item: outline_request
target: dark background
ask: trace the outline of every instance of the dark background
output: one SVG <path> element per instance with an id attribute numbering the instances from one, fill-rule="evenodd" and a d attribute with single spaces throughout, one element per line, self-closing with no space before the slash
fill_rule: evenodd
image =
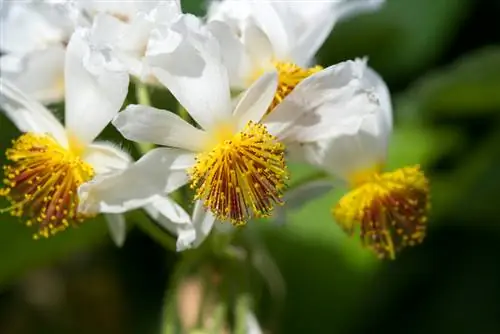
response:
<path id="1" fill-rule="evenodd" d="M 345 59 L 367 55 L 371 66 L 380 72 L 390 86 L 395 106 L 395 127 L 387 169 L 421 162 L 430 180 L 433 205 L 427 238 L 422 245 L 404 251 L 396 261 L 378 261 L 367 251 L 361 248 L 357 239 L 346 237 L 330 218 L 329 209 L 340 193 L 335 191 L 288 214 L 289 221 L 283 227 L 268 223 L 257 223 L 252 227 L 265 242 L 280 269 L 287 287 L 287 295 L 279 315 L 268 312 L 269 297 L 265 297 L 258 306 L 257 312 L 264 325 L 277 324 L 276 333 L 496 333 L 500 331 L 500 0 L 389 0 L 384 9 L 377 13 L 360 16 L 339 24 L 318 55 L 318 62 L 327 66 Z M 178 254 L 166 251 L 138 229 L 131 226 L 125 246 L 118 250 L 111 242 L 101 219 L 46 241 L 31 241 L 29 230 L 6 215 L 0 215 L 0 333 L 160 333 L 163 301 L 170 296 L 165 291 L 179 258 Z M 0 148 L 2 153 L 18 133 L 4 117 L 0 116 Z M 203 5 L 198 1 L 183 1 L 184 10 L 203 14 Z M 301 177 L 313 172 L 296 165 L 291 169 Z"/>

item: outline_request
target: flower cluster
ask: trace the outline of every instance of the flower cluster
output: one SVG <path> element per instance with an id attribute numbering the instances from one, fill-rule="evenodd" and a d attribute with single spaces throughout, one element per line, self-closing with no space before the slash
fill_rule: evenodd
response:
<path id="1" fill-rule="evenodd" d="M 228 0 L 211 2 L 206 18 L 182 13 L 180 1 L 125 1 L 54 1 L 12 2 L 2 9 L 0 108 L 23 133 L 6 152 L 8 162 L 4 169 L 4 185 L 0 193 L 10 204 L 5 210 L 38 228 L 34 238 L 47 237 L 100 213 L 105 214 L 118 242 L 123 242 L 125 212 L 140 208 L 176 236 L 178 251 L 199 246 L 216 225 L 242 226 L 254 218 L 271 217 L 276 206 L 286 206 L 287 184 L 292 177 L 286 165 L 298 160 L 322 170 L 351 189 L 331 208 L 335 221 L 350 234 L 359 231 L 362 242 L 381 257 L 394 258 L 400 249 L 422 242 L 425 234 L 429 201 L 429 183 L 419 166 L 406 167 L 390 172 L 383 170 L 392 123 L 392 108 L 388 89 L 377 73 L 367 66 L 366 59 L 350 60 L 326 67 L 315 64 L 314 57 L 337 21 L 351 15 L 380 8 L 382 0 L 316 2 Z M 181 107 L 175 112 L 156 108 L 143 99 L 136 104 L 125 103 L 130 81 L 137 87 L 169 90 Z M 136 161 L 118 146 L 95 139 L 111 123 L 124 138 L 133 142 L 154 144 Z M 194 204 L 192 215 L 169 195 L 185 186 Z M 65 106 L 64 123 L 60 122 L 45 105 L 63 101 Z"/>

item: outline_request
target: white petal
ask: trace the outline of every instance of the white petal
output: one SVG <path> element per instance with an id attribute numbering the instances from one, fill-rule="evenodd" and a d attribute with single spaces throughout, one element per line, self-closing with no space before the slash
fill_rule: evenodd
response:
<path id="1" fill-rule="evenodd" d="M 243 27 L 242 40 L 249 55 L 253 67 L 253 71 L 258 71 L 264 69 L 273 68 L 272 61 L 278 57 L 275 52 L 269 38 L 262 29 L 250 21 Z M 248 80 L 256 73 L 249 72 L 246 79 Z M 277 58 L 281 60 L 285 58 Z"/>
<path id="2" fill-rule="evenodd" d="M 365 117 L 358 130 L 351 133 L 342 133 L 325 140 L 303 145 L 304 154 L 306 159 L 312 163 L 317 165 L 335 176 L 347 181 L 354 173 L 375 167 L 385 161 L 387 148 L 387 143 L 390 132 L 382 126 L 381 118 L 381 114 L 376 114 Z"/>
<path id="3" fill-rule="evenodd" d="M 177 237 L 177 251 L 181 251 L 190 248 L 192 244 L 196 241 L 196 231 L 190 216 L 186 213 L 184 209 L 174 201 L 168 197 L 162 196 L 158 196 L 153 202 L 144 208 L 152 218 L 161 226 L 169 231 Z"/>
<path id="4" fill-rule="evenodd" d="M 138 142 L 148 142 L 166 146 L 174 147 L 196 152 L 202 150 L 206 142 L 207 134 L 191 125 L 175 114 L 168 111 L 140 105 L 129 105 L 125 110 L 119 113 L 113 121 L 113 125 L 117 128 L 124 137 L 130 140 Z"/>
<path id="5" fill-rule="evenodd" d="M 61 123 L 57 120 L 53 114 L 42 105 L 22 92 L 9 81 L 0 77 L 0 107 L 17 127 L 21 132 L 47 133 L 52 135 L 61 145 L 65 146 L 68 144 L 65 130 Z"/>
<path id="6" fill-rule="evenodd" d="M 81 158 L 92 166 L 96 174 L 101 174 L 123 170 L 132 162 L 130 155 L 109 142 L 94 142 L 86 148 Z"/>
<path id="7" fill-rule="evenodd" d="M 357 129 L 364 115 L 376 113 L 379 108 L 378 100 L 364 87 L 363 74 L 366 67 L 363 62 L 348 61 L 327 68 L 303 80 L 273 111 L 265 120 L 270 132 L 276 135 L 282 140 L 303 142 L 308 141 L 314 141 L 322 138 L 326 138 L 339 131 L 350 131 L 353 127 Z"/>
<path id="8" fill-rule="evenodd" d="M 387 127 L 392 128 L 393 119 L 392 112 L 393 112 L 390 94 L 388 87 L 379 74 L 369 67 L 367 67 L 365 73 L 365 81 L 368 89 L 374 91 L 378 100 L 380 105 L 384 112 L 385 121 L 387 125 Z"/>
<path id="9" fill-rule="evenodd" d="M 126 224 L 125 217 L 121 214 L 105 214 L 106 221 L 108 226 L 108 230 L 113 241 L 117 247 L 122 247 L 125 241 L 126 233 Z"/>
<path id="10" fill-rule="evenodd" d="M 150 203 L 156 196 L 169 193 L 187 183 L 188 177 L 186 170 L 194 164 L 194 156 L 178 150 L 163 148 L 159 148 L 150 151 L 126 169 L 122 171 L 97 176 L 92 180 L 80 186 L 78 193 L 80 198 L 79 211 L 86 213 L 95 213 L 100 212 L 119 213 L 138 208 Z"/>
<path id="11" fill-rule="evenodd" d="M 0 29 L 2 40 L 0 46 L 1 50 L 21 54 L 42 49 L 55 44 L 61 43 L 65 37 L 65 32 L 60 29 L 55 22 L 51 22 L 39 12 L 37 6 L 33 5 L 7 1 L 3 1 L 2 6 L 7 6 L 2 9 L 2 17 L 0 21 Z"/>
<path id="12" fill-rule="evenodd" d="M 105 55 L 92 54 L 91 48 L 86 39 L 87 31 L 80 29 L 75 32 L 71 38 L 66 51 L 65 76 L 66 94 L 66 128 L 83 143 L 91 143 L 118 112 L 124 102 L 128 89 L 129 78 L 126 72 L 112 70 L 105 65 Z M 93 62 L 101 57 L 102 63 Z M 93 58 L 92 64 L 88 63 Z"/>
<path id="13" fill-rule="evenodd" d="M 247 85 L 248 78 L 251 74 L 251 67 L 250 58 L 245 48 L 236 35 L 226 23 L 218 21 L 213 21 L 207 24 L 209 29 L 219 42 L 223 51 L 222 55 L 229 77 L 230 84 L 232 88 L 244 89 Z"/>
<path id="14" fill-rule="evenodd" d="M 271 2 L 252 2 L 253 18 L 257 24 L 265 33 L 269 39 L 273 48 L 275 57 L 279 59 L 285 59 L 289 57 L 290 47 L 289 35 L 283 20 L 278 14 Z"/>
<path id="15" fill-rule="evenodd" d="M 238 120 L 238 125 L 241 130 L 249 121 L 259 122 L 265 114 L 271 103 L 275 95 L 278 81 L 278 75 L 276 71 L 272 71 L 264 74 L 244 93 L 234 111 L 234 115 Z"/>
<path id="16" fill-rule="evenodd" d="M 190 15 L 183 15 L 171 28 L 165 31 L 159 38 L 162 44 L 170 46 L 170 50 L 156 50 L 157 54 L 148 56 L 148 60 L 152 68 L 153 73 L 161 83 L 167 87 L 198 124 L 207 129 L 212 128 L 214 123 L 221 119 L 228 119 L 231 114 L 231 105 L 229 85 L 227 71 L 223 64 L 217 40 L 201 23 L 198 19 Z"/>
<path id="17" fill-rule="evenodd" d="M 260 326 L 256 317 L 252 312 L 248 312 L 246 316 L 246 333 L 249 334 L 262 334 L 263 332 Z"/>
<path id="18" fill-rule="evenodd" d="M 180 251 L 188 249 L 197 247 L 204 241 L 211 231 L 215 221 L 215 217 L 207 210 L 203 206 L 202 201 L 197 201 L 194 208 L 192 220 L 192 223 L 194 227 L 194 232 L 182 239 L 178 239 L 177 244 L 177 250 Z"/>

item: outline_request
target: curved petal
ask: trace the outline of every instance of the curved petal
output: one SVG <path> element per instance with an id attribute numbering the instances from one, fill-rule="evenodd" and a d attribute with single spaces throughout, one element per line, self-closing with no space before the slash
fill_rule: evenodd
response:
<path id="1" fill-rule="evenodd" d="M 177 237 L 177 251 L 182 251 L 190 247 L 196 240 L 196 231 L 192 222 L 191 218 L 180 205 L 168 197 L 164 196 L 158 196 L 158 198 L 144 208 L 153 219 L 161 226 L 169 231 Z"/>
<path id="2" fill-rule="evenodd" d="M 178 251 L 198 247 L 206 238 L 210 233 L 214 225 L 215 219 L 211 212 L 205 209 L 201 201 L 197 201 L 193 210 L 192 223 L 194 227 L 194 236 L 193 240 L 188 243 L 181 243 L 178 239 L 177 248 Z"/>
<path id="3" fill-rule="evenodd" d="M 138 142 L 148 142 L 166 146 L 174 147 L 196 152 L 202 150 L 207 137 L 205 132 L 196 128 L 185 121 L 177 115 L 169 111 L 157 109 L 152 107 L 139 105 L 129 105 L 126 109 L 118 114 L 112 123 L 124 137 L 130 140 Z"/>
<path id="4" fill-rule="evenodd" d="M 224 65 L 217 40 L 201 23 L 195 16 L 185 14 L 168 29 L 162 32 L 160 36 L 155 37 L 160 40 L 155 44 L 167 45 L 169 49 L 151 51 L 147 58 L 152 68 L 152 72 L 162 84 L 166 86 L 200 126 L 208 130 L 212 128 L 214 123 L 221 119 L 226 119 L 231 116 L 231 107 L 230 92 L 227 71 Z"/>
<path id="5" fill-rule="evenodd" d="M 105 142 L 94 142 L 86 148 L 81 158 L 92 166 L 96 174 L 102 174 L 126 169 L 128 165 L 132 162 L 131 156 L 127 153 L 111 143 Z"/>
<path id="6" fill-rule="evenodd" d="M 234 111 L 234 117 L 237 118 L 239 129 L 243 128 L 249 121 L 259 122 L 265 114 L 274 98 L 276 92 L 278 80 L 278 75 L 276 71 L 272 71 L 264 74 L 242 95 Z"/>
<path id="7" fill-rule="evenodd" d="M 12 81 L 17 87 L 28 95 L 31 96 L 42 103 L 47 104 L 61 101 L 64 97 L 64 61 L 65 51 L 62 46 L 57 45 L 43 50 L 30 52 L 20 59 L 20 67 L 15 71 L 11 71 L 2 69 L 2 76 Z"/>
<path id="8" fill-rule="evenodd" d="M 392 128 L 393 119 L 392 115 L 393 111 L 389 89 L 384 81 L 378 73 L 369 67 L 367 66 L 365 74 L 367 89 L 373 90 L 379 102 L 382 109 L 383 109 L 386 123 L 389 128 Z"/>
<path id="9" fill-rule="evenodd" d="M 296 34 L 293 48 L 291 52 L 291 57 L 298 65 L 303 66 L 310 65 L 311 61 L 316 53 L 330 34 L 336 23 L 343 19 L 365 12 L 375 11 L 380 8 L 385 0 L 342 0 L 338 1 L 296 2 L 285 3 L 290 10 L 286 13 L 295 23 L 294 28 Z"/>
<path id="10" fill-rule="evenodd" d="M 229 76 L 230 86 L 233 88 L 242 89 L 246 88 L 248 78 L 251 74 L 251 65 L 250 58 L 244 46 L 240 41 L 237 36 L 225 22 L 217 21 L 212 21 L 207 24 L 208 28 L 217 39 L 223 51 L 222 56 Z"/>
<path id="11" fill-rule="evenodd" d="M 290 52 L 290 44 L 289 35 L 285 26 L 285 22 L 278 14 L 271 2 L 251 2 L 253 13 L 252 17 L 260 28 L 263 30 L 269 39 L 272 45 L 275 57 L 279 59 L 288 59 Z"/>
<path id="12" fill-rule="evenodd" d="M 253 70 L 254 72 L 247 73 L 247 80 L 251 79 L 259 70 L 274 68 L 272 61 L 277 58 L 272 44 L 269 38 L 261 28 L 251 21 L 250 21 L 243 27 L 242 36 L 242 40 L 248 54 L 252 63 Z M 284 58 L 278 58 L 279 59 L 286 59 Z"/>
<path id="13" fill-rule="evenodd" d="M 14 85 L 9 81 L 0 77 L 0 107 L 17 127 L 21 132 L 46 133 L 51 134 L 61 145 L 66 146 L 68 144 L 65 130 L 61 123 L 57 120 L 53 114 L 38 102 L 24 94 Z"/>
<path id="14" fill-rule="evenodd" d="M 380 114 L 375 114 L 364 118 L 357 131 L 353 131 L 350 133 L 342 133 L 325 140 L 303 145 L 303 151 L 307 160 L 327 171 L 333 175 L 347 181 L 352 177 L 354 173 L 374 168 L 385 162 L 387 147 L 387 141 L 390 134 L 384 127 L 381 127 Z"/>
<path id="15" fill-rule="evenodd" d="M 108 230 L 111 237 L 113 241 L 117 247 L 122 247 L 125 241 L 126 233 L 126 224 L 125 217 L 121 214 L 105 214 L 106 221 L 108 226 Z"/>
<path id="16" fill-rule="evenodd" d="M 268 128 L 274 134 L 287 141 L 306 142 L 315 141 L 323 138 L 327 138 L 340 132 L 351 132 L 358 129 L 365 115 L 375 114 L 381 111 L 378 99 L 374 96 L 372 87 L 368 90 L 366 86 L 368 82 L 365 76 L 366 63 L 361 61 L 348 61 L 329 67 L 303 80 L 276 108 L 264 121 L 270 124 Z"/>
<path id="17" fill-rule="evenodd" d="M 126 72 L 112 69 L 106 66 L 105 55 L 96 50 L 92 50 L 87 39 L 88 30 L 79 29 L 72 36 L 67 47 L 65 65 L 66 108 L 65 112 L 66 128 L 83 143 L 87 144 L 92 142 L 118 112 L 122 105 L 128 91 L 129 77 Z"/>
<path id="18" fill-rule="evenodd" d="M 186 170 L 194 164 L 194 155 L 178 150 L 163 148 L 158 148 L 150 151 L 133 164 L 123 171 L 99 175 L 92 180 L 80 186 L 78 192 L 80 200 L 79 210 L 84 213 L 95 213 L 99 212 L 120 213 L 141 207 L 149 203 L 159 195 L 169 193 L 187 183 L 188 177 Z"/>

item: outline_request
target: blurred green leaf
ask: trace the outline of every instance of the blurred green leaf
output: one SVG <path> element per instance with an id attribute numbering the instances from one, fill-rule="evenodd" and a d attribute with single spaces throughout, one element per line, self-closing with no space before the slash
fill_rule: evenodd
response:
<path id="1" fill-rule="evenodd" d="M 466 0 L 388 0 L 385 5 L 380 11 L 370 14 L 360 16 L 343 22 L 336 27 L 331 36 L 320 52 L 319 57 L 321 63 L 328 65 L 342 60 L 365 56 L 369 57 L 370 65 L 379 71 L 389 83 L 400 83 L 408 80 L 411 76 L 435 61 L 446 49 L 452 41 L 461 21 L 468 9 L 470 1 Z"/>
<path id="2" fill-rule="evenodd" d="M 474 52 L 460 59 L 445 68 L 436 71 L 420 79 L 404 96 L 406 107 L 415 112 L 421 112 L 430 117 L 450 116 L 455 117 L 471 114 L 496 112 L 500 111 L 500 47 L 492 46 Z"/>

